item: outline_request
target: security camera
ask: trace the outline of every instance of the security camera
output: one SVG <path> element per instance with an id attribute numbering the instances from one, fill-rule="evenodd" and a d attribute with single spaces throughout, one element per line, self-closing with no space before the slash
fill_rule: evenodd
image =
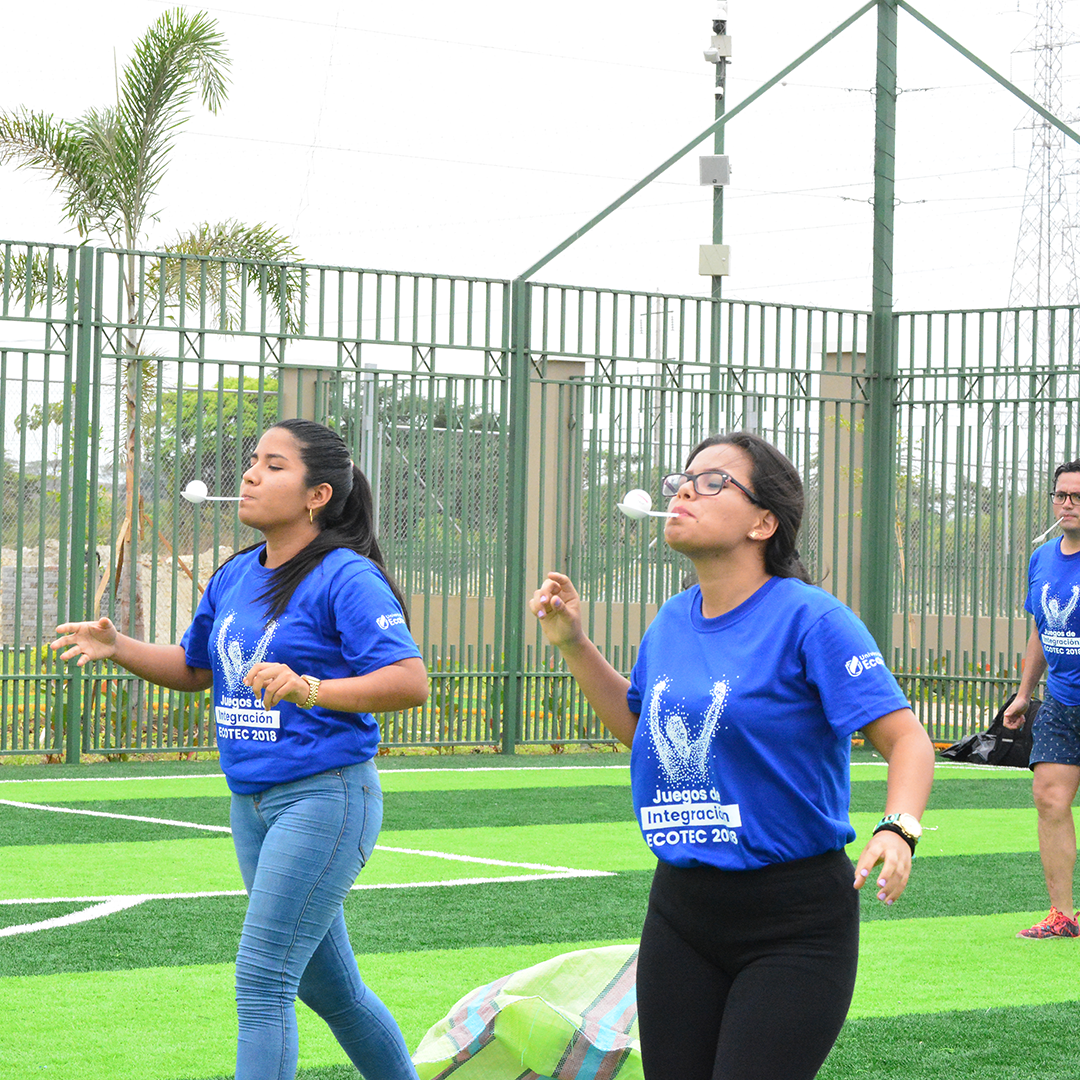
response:
<path id="1" fill-rule="evenodd" d="M 715 47 L 704 50 L 703 55 L 705 60 L 710 63 L 715 64 L 719 63 L 721 56 L 721 51 Z"/>

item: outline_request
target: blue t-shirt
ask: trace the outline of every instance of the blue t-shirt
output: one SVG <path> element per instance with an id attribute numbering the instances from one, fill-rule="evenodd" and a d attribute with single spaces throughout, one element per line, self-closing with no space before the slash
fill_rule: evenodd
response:
<path id="1" fill-rule="evenodd" d="M 821 589 L 792 578 L 773 578 L 734 610 L 714 619 L 702 616 L 701 590 L 696 585 L 665 603 L 645 633 L 631 678 L 627 704 L 639 717 L 632 747 L 631 775 L 634 809 L 647 844 L 658 858 L 678 866 L 710 865 L 731 870 L 753 869 L 840 849 L 856 837 L 848 818 L 850 735 L 861 727 L 908 704 L 867 629 L 847 607 Z"/>
<path id="2" fill-rule="evenodd" d="M 182 643 L 189 666 L 212 670 L 217 742 L 222 766 L 232 792 L 250 794 L 331 769 L 364 762 L 375 756 L 381 731 L 371 713 L 346 713 L 315 707 L 307 711 L 285 700 L 266 711 L 242 679 L 252 666 L 261 661 L 285 663 L 296 673 L 327 679 L 360 676 L 406 658 L 420 656 L 397 601 L 382 573 L 371 561 L 347 549 L 332 550 L 298 585 L 283 614 L 271 622 L 258 599 L 273 575 L 260 561 L 265 549 L 262 545 L 225 563 L 210 580 Z"/>
<path id="3" fill-rule="evenodd" d="M 1059 538 L 1041 545 L 1032 555 L 1029 563 L 1028 590 L 1025 607 L 1034 617 L 1048 668 L 1046 687 L 1050 695 L 1064 705 L 1080 706 L 1080 553 L 1066 555 L 1061 552 L 1061 542 Z"/>

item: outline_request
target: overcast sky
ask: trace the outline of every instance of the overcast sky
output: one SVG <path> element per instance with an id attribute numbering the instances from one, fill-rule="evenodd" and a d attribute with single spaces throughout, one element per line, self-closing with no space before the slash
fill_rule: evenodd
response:
<path id="1" fill-rule="evenodd" d="M 382 2 L 319 0 L 231 0 L 196 6 L 217 18 L 233 59 L 230 98 L 217 117 L 198 110 L 182 133 L 146 245 L 153 248 L 196 221 L 230 218 L 273 223 L 289 234 L 310 263 L 508 278 L 518 275 L 712 122 L 714 68 L 701 57 L 709 43 L 715 0 L 550 0 L 532 5 L 489 0 Z M 734 176 L 726 198 L 725 239 L 733 249 L 726 296 L 865 309 L 870 303 L 874 12 L 731 122 L 726 138 Z M 904 12 L 900 13 L 896 300 L 898 309 L 999 306 L 1006 304 L 1028 165 L 1030 112 Z M 27 105 L 70 117 L 115 99 L 114 56 L 122 65 L 131 43 L 168 5 L 154 0 L 62 1 L 10 6 L 5 13 L 0 107 Z M 544 281 L 704 294 L 709 280 L 697 275 L 698 245 L 711 240 L 711 191 L 698 185 L 697 150 L 536 275 Z M 729 30 L 735 42 L 727 96 L 730 108 L 858 8 L 856 0 L 730 0 Z M 1033 2 L 1018 12 L 1016 0 L 920 0 L 915 6 L 1005 75 L 1031 89 L 1032 53 L 1021 51 L 1034 25 Z M 65 241 L 57 198 L 44 178 L 0 167 L 0 237 Z M 1080 115 L 1080 54 L 1075 46 L 1062 50 L 1065 113 Z M 1080 27 L 1080 3 L 1064 4 L 1066 25 Z"/>

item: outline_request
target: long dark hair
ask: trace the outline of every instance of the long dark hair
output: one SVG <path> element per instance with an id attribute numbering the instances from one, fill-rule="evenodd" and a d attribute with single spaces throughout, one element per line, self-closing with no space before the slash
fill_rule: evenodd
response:
<path id="1" fill-rule="evenodd" d="M 762 507 L 772 512 L 778 523 L 777 529 L 765 544 L 765 568 L 768 573 L 777 577 L 793 577 L 810 584 L 811 578 L 797 551 L 796 538 L 801 524 L 805 503 L 802 481 L 792 462 L 772 444 L 750 432 L 739 431 L 707 437 L 689 453 L 685 468 L 702 451 L 712 446 L 732 445 L 744 451 L 751 460 L 750 486 Z"/>
<path id="2" fill-rule="evenodd" d="M 408 610 L 405 595 L 388 570 L 376 537 L 372 491 L 367 477 L 352 461 L 347 445 L 341 437 L 323 425 L 304 419 L 285 419 L 271 426 L 290 432 L 296 442 L 305 472 L 305 484 L 310 488 L 326 483 L 332 490 L 331 497 L 314 520 L 321 530 L 314 539 L 288 561 L 275 569 L 269 585 L 257 599 L 266 605 L 269 619 L 276 618 L 284 612 L 297 586 L 332 550 L 345 547 L 371 560 L 379 569 L 399 603 L 408 625 Z"/>

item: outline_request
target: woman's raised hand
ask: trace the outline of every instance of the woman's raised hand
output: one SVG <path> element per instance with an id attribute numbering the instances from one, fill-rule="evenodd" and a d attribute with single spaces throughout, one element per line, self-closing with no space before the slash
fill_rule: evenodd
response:
<path id="1" fill-rule="evenodd" d="M 112 657 L 116 650 L 117 630 L 108 618 L 103 617 L 93 622 L 78 622 L 62 624 L 55 629 L 59 637 L 50 644 L 54 651 L 64 649 L 59 658 L 66 661 L 78 657 L 78 666 L 83 666 L 89 662 Z"/>
<path id="2" fill-rule="evenodd" d="M 582 638 L 581 604 L 579 595 L 568 576 L 557 572 L 550 572 L 529 601 L 529 608 L 540 621 L 544 633 L 549 642 L 559 648 L 578 643 Z"/>

